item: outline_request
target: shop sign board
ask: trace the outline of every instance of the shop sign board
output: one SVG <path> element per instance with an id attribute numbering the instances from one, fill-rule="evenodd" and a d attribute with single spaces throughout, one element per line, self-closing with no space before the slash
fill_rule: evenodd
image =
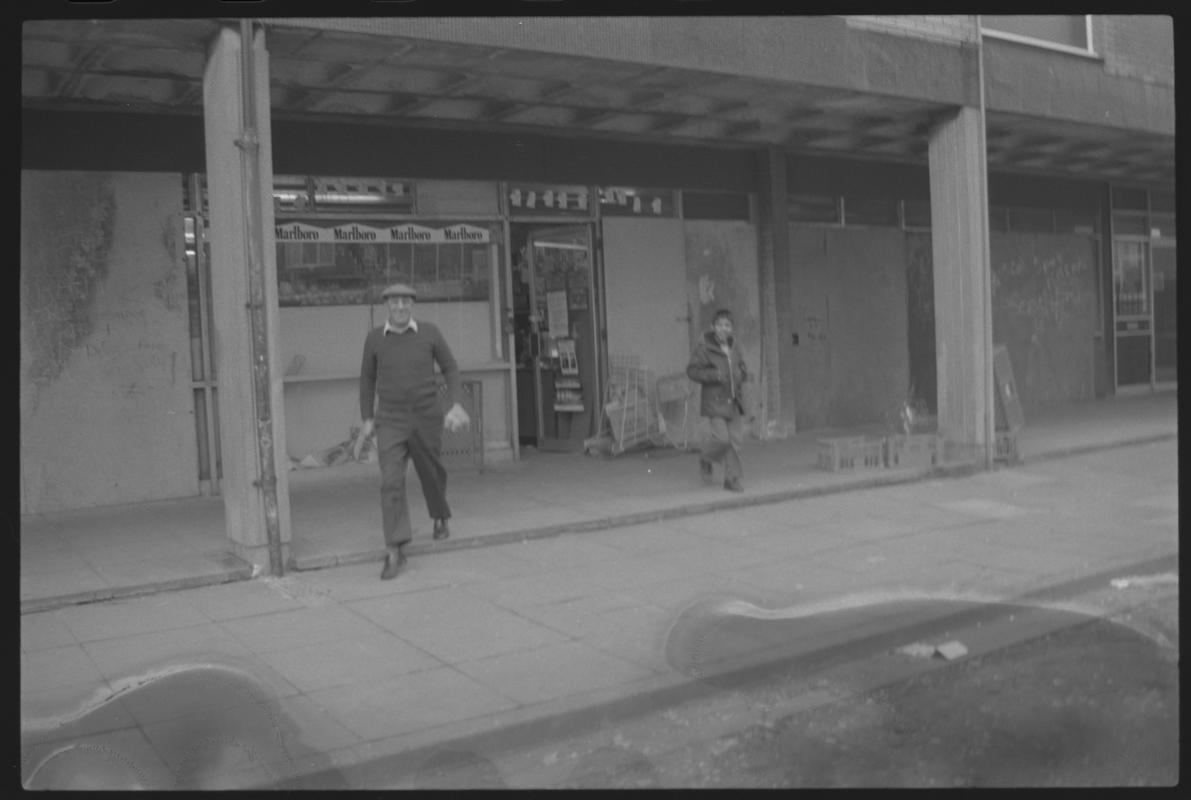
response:
<path id="1" fill-rule="evenodd" d="M 674 192 L 665 190 L 653 190 L 630 187 L 601 187 L 598 189 L 601 215 L 609 216 L 675 217 Z"/>
<path id="2" fill-rule="evenodd" d="M 585 216 L 589 214 L 589 203 L 588 188 L 579 186 L 509 185 L 507 192 L 508 206 L 510 214 L 523 216 L 559 214 L 572 216 L 577 214 Z"/>
<path id="3" fill-rule="evenodd" d="M 433 228 L 411 223 L 398 223 L 382 227 L 360 223 L 342 223 L 327 227 L 294 221 L 276 224 L 275 229 L 275 240 L 280 243 L 339 243 L 404 244 L 481 244 L 490 242 L 490 229 L 461 223 L 443 228 Z"/>

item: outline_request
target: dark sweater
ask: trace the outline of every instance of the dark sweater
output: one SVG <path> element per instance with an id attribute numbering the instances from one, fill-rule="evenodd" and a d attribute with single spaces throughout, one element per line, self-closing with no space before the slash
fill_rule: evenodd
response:
<path id="1" fill-rule="evenodd" d="M 439 426 L 444 411 L 460 400 L 460 377 L 456 361 L 440 330 L 433 323 L 418 321 L 418 330 L 408 329 L 402 333 L 391 332 L 385 336 L 383 325 L 370 331 L 365 340 L 359 385 L 361 418 L 365 420 L 374 417 L 374 396 L 379 398 L 375 411 L 376 419 L 400 425 L 425 424 L 437 417 Z M 440 403 L 434 366 L 436 361 L 446 381 L 447 393 L 445 406 Z"/>

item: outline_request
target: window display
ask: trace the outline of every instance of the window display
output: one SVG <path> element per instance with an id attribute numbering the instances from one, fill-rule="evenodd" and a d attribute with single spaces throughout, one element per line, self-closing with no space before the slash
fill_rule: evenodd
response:
<path id="1" fill-rule="evenodd" d="M 380 289 L 398 281 L 412 284 L 423 302 L 485 301 L 490 298 L 490 244 L 499 237 L 492 225 L 464 223 L 428 226 L 410 222 L 345 222 L 286 220 L 276 225 L 278 287 L 280 306 L 363 305 L 377 303 Z"/>

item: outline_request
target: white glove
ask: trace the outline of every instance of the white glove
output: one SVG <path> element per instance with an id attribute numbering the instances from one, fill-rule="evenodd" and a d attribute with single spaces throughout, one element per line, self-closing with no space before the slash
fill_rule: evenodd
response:
<path id="1" fill-rule="evenodd" d="M 451 432 L 456 432 L 467 427 L 470 423 L 470 419 L 468 414 L 459 403 L 455 403 L 447 413 L 444 418 L 444 427 Z"/>

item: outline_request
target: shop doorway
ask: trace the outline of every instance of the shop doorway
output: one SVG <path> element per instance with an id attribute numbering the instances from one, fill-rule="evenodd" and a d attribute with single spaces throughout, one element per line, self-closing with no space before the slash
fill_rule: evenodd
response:
<path id="1" fill-rule="evenodd" d="M 1156 384 L 1171 385 L 1177 383 L 1177 266 L 1176 249 L 1173 244 L 1155 243 L 1152 248 L 1152 274 L 1155 377 Z"/>
<path id="2" fill-rule="evenodd" d="M 513 300 L 517 371 L 517 397 L 520 444 L 541 450 L 582 452 L 585 440 L 595 434 L 600 405 L 598 323 L 591 224 L 553 225 L 513 223 L 510 228 L 513 263 Z"/>
<path id="3" fill-rule="evenodd" d="M 1114 303 L 1116 362 L 1116 387 L 1118 392 L 1133 389 L 1149 390 L 1152 386 L 1154 374 L 1153 329 L 1153 308 L 1151 286 L 1150 243 L 1143 239 L 1118 239 L 1114 243 Z"/>

